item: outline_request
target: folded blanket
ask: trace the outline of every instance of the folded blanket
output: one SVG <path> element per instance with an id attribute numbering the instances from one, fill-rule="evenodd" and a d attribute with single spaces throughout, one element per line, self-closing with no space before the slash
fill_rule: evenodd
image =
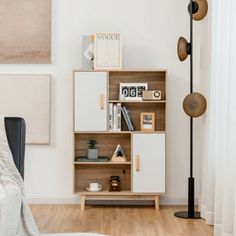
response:
<path id="1" fill-rule="evenodd" d="M 25 200 L 23 181 L 21 176 L 18 171 L 14 163 L 13 159 L 8 143 L 5 128 L 5 121 L 4 117 L 0 116 L 0 236 L 41 236 L 38 230 L 30 210 Z"/>

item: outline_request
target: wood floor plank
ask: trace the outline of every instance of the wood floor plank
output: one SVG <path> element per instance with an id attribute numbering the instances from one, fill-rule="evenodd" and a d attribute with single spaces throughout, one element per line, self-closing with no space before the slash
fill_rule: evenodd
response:
<path id="1" fill-rule="evenodd" d="M 160 211 L 156 211 L 154 207 L 145 206 L 139 207 L 90 206 L 86 206 L 85 210 L 81 212 L 80 205 L 31 205 L 31 208 L 41 233 L 52 233 L 75 232 L 91 232 L 105 234 L 113 236 L 213 236 L 213 227 L 206 225 L 204 220 L 186 220 L 177 218 L 173 216 L 175 211 L 179 211 L 185 209 L 182 207 L 161 206 Z"/>

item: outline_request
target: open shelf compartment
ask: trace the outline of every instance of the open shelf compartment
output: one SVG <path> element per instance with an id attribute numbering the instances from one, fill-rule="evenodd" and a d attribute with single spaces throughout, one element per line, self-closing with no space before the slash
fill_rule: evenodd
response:
<path id="1" fill-rule="evenodd" d="M 110 71 L 109 74 L 109 100 L 119 100 L 119 87 L 120 83 L 148 83 L 148 90 L 160 90 L 162 93 L 162 100 L 165 100 L 166 96 L 166 71 Z"/>
<path id="2" fill-rule="evenodd" d="M 87 146 L 88 141 L 90 138 L 94 138 L 97 142 L 96 146 L 98 150 L 99 156 L 107 156 L 111 158 L 118 144 L 120 144 L 124 152 L 126 158 L 129 163 L 131 160 L 131 134 L 129 133 L 117 133 L 111 134 L 110 133 L 109 138 L 106 133 L 78 133 L 76 134 L 75 135 L 75 157 L 80 156 L 86 156 L 87 154 Z"/>
<path id="3" fill-rule="evenodd" d="M 95 182 L 98 183 L 102 184 L 103 188 L 103 190 L 108 192 L 109 190 L 109 181 L 111 176 L 119 176 L 121 181 L 121 190 L 130 192 L 131 190 L 131 166 L 129 165 L 101 165 L 97 166 L 87 165 L 76 165 L 75 168 L 75 192 L 84 192 L 89 185 L 89 183 Z"/>
<path id="4" fill-rule="evenodd" d="M 125 106 L 130 112 L 133 122 L 135 126 L 135 131 L 140 131 L 140 123 L 141 117 L 140 119 L 141 113 L 152 112 L 150 113 L 155 113 L 155 131 L 165 131 L 165 125 L 166 127 L 165 120 L 166 107 L 165 103 L 157 103 L 159 104 L 151 103 L 145 104 L 145 106 L 139 103 L 129 103 L 125 104 Z M 121 127 L 123 131 L 127 131 L 128 129 L 122 114 L 122 123 Z"/>

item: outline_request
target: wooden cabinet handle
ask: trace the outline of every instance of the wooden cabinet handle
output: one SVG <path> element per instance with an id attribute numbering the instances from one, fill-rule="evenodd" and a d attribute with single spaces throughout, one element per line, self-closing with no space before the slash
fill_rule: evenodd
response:
<path id="1" fill-rule="evenodd" d="M 104 93 L 100 94 L 100 109 L 103 110 L 104 110 L 104 102 L 105 98 L 104 100 L 104 94 L 102 94 Z"/>
<path id="2" fill-rule="evenodd" d="M 140 155 L 136 155 L 136 171 L 139 172 L 140 170 Z"/>

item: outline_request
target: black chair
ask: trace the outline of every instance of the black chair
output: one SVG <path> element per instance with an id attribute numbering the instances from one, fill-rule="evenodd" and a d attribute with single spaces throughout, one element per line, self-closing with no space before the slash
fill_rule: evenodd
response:
<path id="1" fill-rule="evenodd" d="M 5 118 L 5 125 L 8 142 L 13 156 L 14 162 L 22 177 L 23 179 L 24 177 L 24 167 L 25 147 L 25 139 L 26 127 L 24 119 L 20 118 L 10 117 L 9 118 Z"/>

